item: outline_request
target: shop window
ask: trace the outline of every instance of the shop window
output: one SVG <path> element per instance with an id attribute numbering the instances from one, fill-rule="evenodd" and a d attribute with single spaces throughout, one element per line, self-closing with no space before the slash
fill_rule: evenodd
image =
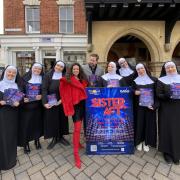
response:
<path id="1" fill-rule="evenodd" d="M 33 52 L 17 52 L 16 55 L 16 64 L 19 71 L 20 75 L 24 75 L 27 71 L 29 71 L 30 68 L 35 61 L 35 53 Z"/>

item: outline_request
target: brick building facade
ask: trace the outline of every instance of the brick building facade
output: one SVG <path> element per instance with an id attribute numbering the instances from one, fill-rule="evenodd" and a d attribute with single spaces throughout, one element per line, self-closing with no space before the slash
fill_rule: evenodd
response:
<path id="1" fill-rule="evenodd" d="M 53 65 L 55 61 L 60 59 L 65 61 L 69 63 L 72 62 L 78 62 L 83 63 L 86 58 L 87 41 L 84 2 L 83 0 L 14 0 L 10 1 L 4 0 L 4 35 L 0 36 L 1 48 L 2 46 L 1 55 L 3 64 L 13 64 L 18 66 L 21 73 L 23 73 L 28 69 L 32 62 L 36 61 L 45 64 L 46 69 Z"/>

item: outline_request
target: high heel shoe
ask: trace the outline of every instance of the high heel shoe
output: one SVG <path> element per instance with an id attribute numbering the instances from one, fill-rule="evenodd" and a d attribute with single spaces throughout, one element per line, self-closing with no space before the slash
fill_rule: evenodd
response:
<path id="1" fill-rule="evenodd" d="M 39 139 L 38 139 L 34 141 L 35 146 L 37 150 L 40 149 L 41 149 L 41 145 L 39 141 Z"/>
<path id="2" fill-rule="evenodd" d="M 53 137 L 52 140 L 48 146 L 47 149 L 49 149 L 49 150 L 53 148 L 57 143 L 57 137 Z"/>
<path id="3" fill-rule="evenodd" d="M 29 154 L 30 153 L 30 149 L 29 144 L 28 142 L 24 147 L 24 152 L 25 154 Z"/>

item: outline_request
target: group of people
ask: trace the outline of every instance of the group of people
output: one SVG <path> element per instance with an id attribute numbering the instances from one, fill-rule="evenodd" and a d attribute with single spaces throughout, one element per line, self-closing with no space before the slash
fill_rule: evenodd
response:
<path id="1" fill-rule="evenodd" d="M 134 143 L 138 151 L 149 151 L 149 146 L 153 147 L 157 147 L 157 139 L 158 141 L 158 149 L 162 152 L 167 163 L 172 163 L 179 164 L 180 156 L 180 144 L 178 141 L 180 137 L 180 121 L 177 120 L 180 116 L 180 112 L 178 109 L 180 106 L 180 100 L 172 97 L 171 84 L 176 83 L 180 83 L 180 77 L 176 65 L 171 61 L 166 62 L 162 67 L 160 78 L 158 79 L 152 76 L 144 64 L 140 63 L 133 67 L 127 62 L 125 58 L 120 58 L 117 64 L 114 62 L 109 62 L 106 69 L 107 73 L 98 65 L 98 54 L 91 54 L 89 59 L 88 64 L 82 66 L 77 63 L 72 64 L 68 69 L 63 61 L 57 61 L 52 69 L 44 75 L 43 70 L 43 65 L 39 63 L 34 63 L 29 71 L 21 78 L 16 67 L 10 65 L 6 67 L 1 77 L 0 86 L 0 170 L 6 170 L 11 168 L 16 165 L 17 151 L 17 146 L 23 147 L 25 155 L 31 152 L 29 142 L 34 140 L 35 149 L 41 149 L 40 138 L 42 135 L 46 139 L 53 138 L 46 149 L 52 149 L 58 142 L 66 146 L 71 144 L 63 137 L 69 134 L 68 116 L 72 116 L 74 126 L 73 137 L 73 148 L 75 164 L 76 168 L 81 168 L 81 162 L 79 154 L 79 148 L 84 148 L 80 143 L 80 136 L 82 121 L 84 125 L 84 130 L 86 130 L 85 115 L 85 101 L 87 98 L 85 87 L 124 87 L 131 86 L 133 95 L 134 121 Z M 153 103 L 147 106 L 140 105 L 140 97 L 142 93 L 142 89 L 150 89 L 153 95 Z M 24 95 L 20 100 L 14 100 L 9 103 L 5 97 L 7 94 L 7 89 L 16 89 Z M 157 118 L 157 111 L 158 113 L 158 121 Z M 158 128 L 158 136 L 157 133 L 157 126 Z"/>

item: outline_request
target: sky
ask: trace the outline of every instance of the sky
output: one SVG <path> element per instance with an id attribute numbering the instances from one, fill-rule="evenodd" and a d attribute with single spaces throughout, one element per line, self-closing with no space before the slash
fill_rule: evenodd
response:
<path id="1" fill-rule="evenodd" d="M 4 33 L 3 32 L 3 0 L 0 0 L 0 34 Z"/>

